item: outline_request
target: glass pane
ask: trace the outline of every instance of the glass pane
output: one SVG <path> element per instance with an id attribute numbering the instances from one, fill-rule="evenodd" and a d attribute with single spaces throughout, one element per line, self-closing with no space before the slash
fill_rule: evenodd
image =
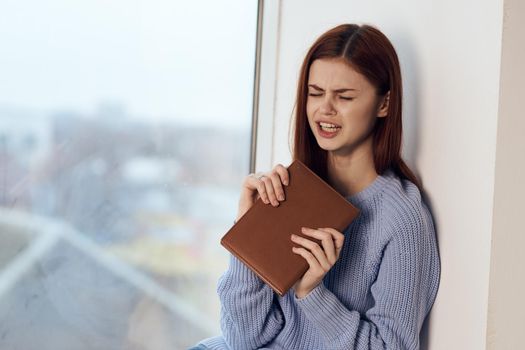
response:
<path id="1" fill-rule="evenodd" d="M 249 171 L 249 158 L 257 12 L 257 1 L 238 0 L 218 1 L 110 1 L 22 0 L 0 2 L 0 241 L 0 339 L 2 349 L 135 349 L 185 349 L 199 340 L 219 333 L 219 301 L 215 292 L 217 280 L 227 265 L 227 251 L 219 245 L 220 238 L 231 226 L 236 215 L 241 181 Z"/>

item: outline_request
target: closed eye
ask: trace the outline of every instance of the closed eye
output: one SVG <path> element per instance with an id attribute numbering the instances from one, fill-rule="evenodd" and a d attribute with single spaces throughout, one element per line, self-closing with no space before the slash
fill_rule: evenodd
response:
<path id="1" fill-rule="evenodd" d="M 352 100 L 355 98 L 351 97 L 346 97 L 340 96 L 339 95 L 340 99 L 347 100 Z M 310 93 L 307 95 L 314 97 L 318 97 L 323 95 L 321 94 L 317 94 Z"/>

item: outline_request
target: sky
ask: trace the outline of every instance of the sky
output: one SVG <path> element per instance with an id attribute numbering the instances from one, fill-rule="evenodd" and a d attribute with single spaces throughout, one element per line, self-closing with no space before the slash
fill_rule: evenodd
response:
<path id="1" fill-rule="evenodd" d="M 118 104 L 133 118 L 160 120 L 175 120 L 182 123 L 227 126 L 248 126 L 251 121 L 255 52 L 257 0 L 199 1 L 159 0 L 4 0 L 0 2 L 0 107 L 7 106 L 44 111 L 70 110 L 88 114 L 97 110 L 100 104 Z"/>

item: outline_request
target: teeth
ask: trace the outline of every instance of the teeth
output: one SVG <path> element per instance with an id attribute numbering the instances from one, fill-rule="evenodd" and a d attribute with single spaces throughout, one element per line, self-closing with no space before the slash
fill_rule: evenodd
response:
<path id="1" fill-rule="evenodd" d="M 320 122 L 320 124 L 322 127 L 331 128 L 341 128 L 333 124 L 328 123 Z"/>
<path id="2" fill-rule="evenodd" d="M 325 131 L 333 132 L 342 127 L 339 127 L 335 125 L 328 123 L 320 122 L 321 129 Z"/>

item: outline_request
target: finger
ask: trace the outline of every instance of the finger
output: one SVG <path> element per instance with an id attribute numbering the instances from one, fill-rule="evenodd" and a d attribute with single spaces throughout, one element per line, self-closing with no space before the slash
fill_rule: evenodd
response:
<path id="1" fill-rule="evenodd" d="M 292 235 L 292 241 L 302 246 L 303 247 L 308 249 L 315 257 L 324 270 L 327 271 L 331 268 L 332 265 L 329 262 L 325 253 L 321 247 L 317 243 L 310 240 L 306 238 L 295 235 Z"/>
<path id="2" fill-rule="evenodd" d="M 273 206 L 278 206 L 279 202 L 276 196 L 274 188 L 274 181 L 280 181 L 273 178 L 277 175 L 273 174 L 269 174 L 259 179 L 264 183 L 264 184 L 270 201 Z"/>
<path id="3" fill-rule="evenodd" d="M 318 261 L 311 252 L 304 248 L 298 247 L 292 247 L 292 251 L 296 254 L 300 255 L 306 260 L 309 265 L 310 270 L 316 275 L 320 276 L 324 274 L 324 271 L 321 265 L 320 265 Z"/>
<path id="4" fill-rule="evenodd" d="M 251 188 L 256 189 L 259 195 L 264 203 L 267 204 L 269 203 L 269 200 L 265 184 L 260 180 L 256 178 L 256 174 L 250 174 L 248 177 L 248 182 Z"/>
<path id="5" fill-rule="evenodd" d="M 341 251 L 344 244 L 345 235 L 340 232 L 332 228 L 320 228 L 318 229 L 329 233 L 332 235 L 334 242 L 336 254 L 337 257 L 339 257 L 340 251 Z"/>
<path id="6" fill-rule="evenodd" d="M 283 185 L 282 187 L 281 179 L 278 173 L 274 170 L 269 176 L 271 180 L 273 185 L 273 189 L 277 200 L 281 201 L 285 199 L 284 194 Z"/>
<path id="7" fill-rule="evenodd" d="M 280 164 L 277 164 L 274 168 L 274 169 L 278 174 L 280 178 L 282 183 L 287 186 L 289 183 L 289 173 L 287 168 Z"/>
<path id="8" fill-rule="evenodd" d="M 335 264 L 338 256 L 337 255 L 333 237 L 329 232 L 324 231 L 320 229 L 317 230 L 309 228 L 303 228 L 302 233 L 320 240 L 324 251 L 327 257 L 329 262 L 331 265 Z"/>

